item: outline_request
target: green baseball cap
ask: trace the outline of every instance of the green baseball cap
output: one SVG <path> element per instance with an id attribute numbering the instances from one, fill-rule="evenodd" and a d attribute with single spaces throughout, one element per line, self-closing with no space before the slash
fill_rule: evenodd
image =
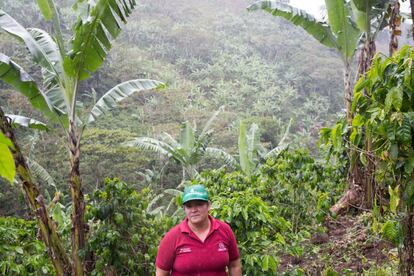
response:
<path id="1" fill-rule="evenodd" d="M 198 200 L 207 201 L 209 200 L 208 193 L 204 186 L 202 185 L 193 185 L 185 188 L 184 191 L 182 201 L 183 205 L 184 204 L 189 201 L 194 200 Z"/>

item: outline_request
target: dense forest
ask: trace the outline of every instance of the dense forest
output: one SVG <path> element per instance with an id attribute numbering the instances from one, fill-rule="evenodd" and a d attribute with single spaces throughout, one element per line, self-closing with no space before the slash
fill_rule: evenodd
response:
<path id="1" fill-rule="evenodd" d="M 227 222 L 236 234 L 244 275 L 412 275 L 414 262 L 413 212 L 414 92 L 412 60 L 414 55 L 411 21 L 401 19 L 411 16 L 399 11 L 400 1 L 325 0 L 326 17 L 320 21 L 290 6 L 288 1 L 151 0 L 135 1 L 0 0 L 0 176 L 0 275 L 154 275 L 158 243 L 167 231 L 185 217 L 180 203 L 182 191 L 190 184 L 204 184 L 210 192 L 213 216 Z"/>

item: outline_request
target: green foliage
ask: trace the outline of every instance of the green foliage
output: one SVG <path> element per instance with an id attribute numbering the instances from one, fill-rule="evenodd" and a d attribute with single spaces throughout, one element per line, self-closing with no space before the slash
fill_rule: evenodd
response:
<path id="1" fill-rule="evenodd" d="M 159 242 L 162 236 L 172 225 L 172 219 L 165 217 L 155 217 L 147 213 L 146 210 L 150 201 L 154 196 L 148 188 L 138 192 L 125 183 L 115 179 L 111 180 L 107 179 L 101 189 L 95 191 L 90 200 L 88 207 L 88 217 L 93 222 L 91 225 L 91 232 L 86 251 L 85 253 L 94 252 L 96 259 L 96 263 L 92 275 L 104 275 L 106 272 L 115 270 L 120 275 L 130 274 L 132 271 L 136 275 L 149 275 L 154 273 L 154 262 Z"/>
<path id="2" fill-rule="evenodd" d="M 37 229 L 35 221 L 20 219 L 12 217 L 0 217 L 0 274 L 5 275 L 52 275 L 54 270 L 52 265 L 46 254 L 46 249 L 42 242 L 36 238 L 38 229 Z"/>
<path id="3" fill-rule="evenodd" d="M 400 246 L 402 242 L 403 238 L 403 235 L 402 230 L 400 226 L 400 223 L 396 221 L 387 220 L 383 225 L 381 231 L 381 232 L 385 239 L 389 240 L 391 242 L 396 246 Z"/>
<path id="4" fill-rule="evenodd" d="M 111 40 L 115 38 L 120 34 L 121 26 L 120 22 L 126 23 L 128 17 L 136 5 L 136 1 L 128 1 L 118 2 L 114 0 L 107 1 L 96 1 L 91 2 L 83 1 L 79 1 L 73 6 L 78 13 L 78 19 L 74 26 L 74 36 L 71 42 L 72 46 L 71 60 L 65 60 L 66 64 L 65 70 L 70 76 L 72 71 L 83 79 L 89 76 L 89 72 L 95 72 L 102 64 L 107 54 L 111 48 Z"/>
<path id="5" fill-rule="evenodd" d="M 213 130 L 211 125 L 216 118 L 220 111 L 216 111 L 206 123 L 201 132 L 194 127 L 188 121 L 181 123 L 180 132 L 178 139 L 174 139 L 171 135 L 165 132 L 162 135 L 160 140 L 148 137 L 143 137 L 137 138 L 125 144 L 128 146 L 135 147 L 143 150 L 152 151 L 166 156 L 182 166 L 183 170 L 183 182 L 186 178 L 187 174 L 191 180 L 198 175 L 198 168 L 199 164 L 208 151 L 208 144 L 210 143 Z"/>
<path id="6" fill-rule="evenodd" d="M 37 3 L 40 10 L 42 14 L 46 21 L 47 20 L 51 20 L 53 16 L 53 13 L 52 8 L 48 2 L 48 0 L 37 0 Z"/>
<path id="7" fill-rule="evenodd" d="M 414 115 L 414 92 L 412 84 L 414 49 L 406 45 L 397 53 L 389 58 L 378 56 L 374 59 L 372 67 L 367 73 L 364 81 L 360 81 L 353 103 L 354 112 L 362 118 L 361 123 L 353 126 L 353 131 L 367 140 L 372 140 L 372 157 L 376 162 L 376 169 L 375 173 L 377 185 L 384 190 L 388 189 L 390 199 L 389 204 L 390 213 L 385 215 L 390 218 L 382 225 L 381 234 L 399 248 L 400 261 L 400 267 L 407 265 L 402 257 L 405 254 L 413 254 L 406 251 L 408 244 L 412 242 L 412 234 L 406 232 L 412 225 L 411 213 L 414 209 L 414 174 L 413 167 L 414 141 L 413 137 Z"/>
<path id="8" fill-rule="evenodd" d="M 277 216 L 277 206 L 271 206 L 254 193 L 254 189 L 247 188 L 248 177 L 243 176 L 238 173 L 233 173 L 228 175 L 224 175 L 220 184 L 214 183 L 208 174 L 202 176 L 210 178 L 203 183 L 207 185 L 210 194 L 212 194 L 211 201 L 213 202 L 212 211 L 212 215 L 230 224 L 236 236 L 242 260 L 243 272 L 248 275 L 259 272 L 263 275 L 275 275 L 278 262 L 274 248 L 284 246 L 286 242 L 283 236 L 290 228 L 290 224 L 281 217 Z M 246 182 L 238 182 L 246 187 L 242 190 L 234 190 L 238 180 L 244 179 Z M 215 178 L 213 172 L 213 179 Z"/>
<path id="9" fill-rule="evenodd" d="M 3 81 L 10 85 L 14 88 L 18 90 L 24 95 L 28 98 L 33 107 L 39 110 L 46 112 L 47 115 L 53 117 L 53 113 L 50 111 L 51 103 L 47 99 L 42 91 L 38 89 L 36 82 L 23 70 L 24 69 L 14 62 L 7 56 L 3 54 L 0 54 L 0 76 Z M 27 34 L 28 37 L 31 34 Z"/>
<path id="10" fill-rule="evenodd" d="M 213 201 L 212 215 L 229 223 L 236 235 L 241 252 L 243 269 L 248 275 L 260 271 L 261 274 L 274 275 L 279 260 L 276 256 L 281 253 L 292 255 L 298 257 L 303 254 L 303 248 L 299 245 L 300 241 L 309 238 L 309 231 L 320 225 L 327 213 L 330 206 L 340 194 L 343 188 L 341 176 L 335 168 L 319 164 L 304 150 L 293 151 L 284 151 L 277 157 L 269 160 L 250 177 L 239 171 L 229 173 L 222 169 L 213 171 L 203 172 L 197 183 L 202 182 L 208 189 Z"/>
<path id="11" fill-rule="evenodd" d="M 400 196 L 403 204 L 402 209 L 405 206 L 411 207 L 413 203 L 411 199 L 411 180 L 413 175 L 412 156 L 414 152 L 412 136 L 413 131 L 414 111 L 412 107 L 413 101 L 411 85 L 411 79 L 407 76 L 407 72 L 411 72 L 411 61 L 414 56 L 413 49 L 409 47 L 404 47 L 398 54 L 390 58 L 383 58 L 379 56 L 373 61 L 373 65 L 371 69 L 367 74 L 364 86 L 368 97 L 362 96 L 362 90 L 356 90 L 353 106 L 355 111 L 361 122 L 353 127 L 353 132 L 357 132 L 359 136 L 371 137 L 373 142 L 373 149 L 379 164 L 377 172 L 377 178 L 381 181 L 385 188 L 390 186 L 390 191 L 394 191 L 399 184 Z"/>
<path id="12" fill-rule="evenodd" d="M 286 150 L 281 153 L 278 158 L 270 159 L 262 167 L 260 171 L 262 179 L 266 180 L 271 189 L 267 195 L 267 199 L 273 205 L 285 207 L 280 210 L 283 217 L 291 222 L 294 233 L 298 231 L 303 223 L 311 225 L 322 222 L 324 217 L 328 214 L 329 207 L 335 202 L 336 198 L 344 188 L 345 181 L 345 177 L 341 172 L 341 166 L 334 167 L 327 164 L 323 165 L 313 159 L 305 149 L 300 149 L 293 151 Z"/>

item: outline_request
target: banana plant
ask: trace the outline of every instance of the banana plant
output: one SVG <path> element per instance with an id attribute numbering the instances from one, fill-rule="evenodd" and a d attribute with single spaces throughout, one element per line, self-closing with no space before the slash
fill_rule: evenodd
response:
<path id="1" fill-rule="evenodd" d="M 260 130 L 257 124 L 253 123 L 247 131 L 246 122 L 240 121 L 239 135 L 238 140 L 238 157 L 235 157 L 221 149 L 211 148 L 207 149 L 208 155 L 224 160 L 227 165 L 232 168 L 239 169 L 248 176 L 251 176 L 260 165 L 262 161 L 272 157 L 277 157 L 282 151 L 288 147 L 287 138 L 291 124 L 291 120 L 286 128 L 282 137 L 277 146 L 270 150 L 268 150 L 260 143 Z"/>
<path id="2" fill-rule="evenodd" d="M 312 16 L 303 11 L 277 1 L 259 1 L 248 7 L 248 10 L 255 10 L 262 9 L 270 13 L 275 16 L 280 16 L 301 27 L 322 44 L 330 48 L 335 48 L 339 54 L 344 64 L 344 96 L 347 126 L 351 129 L 353 120 L 352 107 L 353 90 L 351 86 L 351 64 L 357 45 L 362 45 L 358 62 L 358 77 L 364 75 L 369 68 L 376 49 L 375 44 L 375 39 L 378 32 L 387 26 L 388 8 L 392 0 L 352 0 L 348 1 L 340 0 L 325 0 L 328 17 L 327 22 L 317 20 Z M 373 166 L 372 162 L 369 162 L 367 170 L 362 173 L 359 164 L 351 164 L 348 183 L 352 183 L 350 191 L 358 186 L 362 186 L 368 202 L 372 201 L 372 191 L 370 182 L 373 180 L 371 173 Z M 349 150 L 348 153 L 351 158 L 355 155 L 355 150 Z M 370 151 L 371 146 L 368 139 L 366 145 L 366 150 Z"/>
<path id="3" fill-rule="evenodd" d="M 120 1 L 114 0 L 77 0 L 73 8 L 77 13 L 77 19 L 72 29 L 73 34 L 66 46 L 60 27 L 59 14 L 53 0 L 37 1 L 44 18 L 52 21 L 54 31 L 52 35 L 43 30 L 36 28 L 25 28 L 4 11 L 0 9 L 0 29 L 24 43 L 34 62 L 42 68 L 43 83 L 36 83 L 33 78 L 9 57 L 0 53 L 0 79 L 13 87 L 27 97 L 31 104 L 53 122 L 60 124 L 66 133 L 68 152 L 70 160 L 70 174 L 69 183 L 72 202 L 72 233 L 71 240 L 72 264 L 68 265 L 66 260 L 59 264 L 54 263 L 58 275 L 65 274 L 83 275 L 85 269 L 78 252 L 85 246 L 85 231 L 86 227 L 84 219 L 85 205 L 79 168 L 80 160 L 80 143 L 83 130 L 88 124 L 92 123 L 100 116 L 114 108 L 118 102 L 139 91 L 163 87 L 162 83 L 154 80 L 136 79 L 124 82 L 111 89 L 102 96 L 91 109 L 87 118 L 81 118 L 78 113 L 77 104 L 79 89 L 79 83 L 95 72 L 102 64 L 111 48 L 111 41 L 119 35 L 121 30 L 121 22 L 126 23 L 128 17 L 136 5 L 135 0 Z"/>
<path id="4" fill-rule="evenodd" d="M 205 155 L 209 149 L 208 145 L 211 140 L 211 135 L 213 131 L 211 126 L 221 110 L 221 108 L 211 116 L 205 125 L 201 132 L 200 132 L 187 121 L 181 124 L 179 137 L 176 139 L 169 134 L 165 132 L 161 134 L 161 139 L 157 139 L 149 137 L 140 137 L 126 143 L 126 146 L 135 147 L 145 150 L 152 151 L 164 155 L 173 160 L 182 166 L 182 183 L 188 178 L 191 179 L 197 178 L 198 174 L 197 166 Z"/>
<path id="5" fill-rule="evenodd" d="M 336 49 L 344 65 L 344 99 L 345 100 L 347 121 L 350 126 L 352 122 L 351 105 L 352 98 L 351 75 L 351 64 L 361 33 L 351 19 L 351 10 L 349 4 L 342 0 L 325 0 L 328 17 L 328 22 L 315 19 L 314 17 L 303 10 L 297 9 L 280 1 L 259 1 L 254 3 L 247 8 L 250 11 L 263 10 L 275 16 L 281 17 L 304 29 L 309 34 L 322 44 L 327 47 Z"/>
<path id="6" fill-rule="evenodd" d="M 375 39 L 380 30 L 389 25 L 388 18 L 391 15 L 387 12 L 394 9 L 389 9 L 390 5 L 396 1 L 392 0 L 351 0 L 351 4 L 354 18 L 358 27 L 363 33 L 361 40 L 362 47 L 358 61 L 358 75 L 361 79 L 365 78 L 365 74 L 369 69 L 376 51 Z M 355 150 L 350 153 L 350 160 L 355 160 L 351 165 L 350 172 L 351 170 L 350 182 L 362 188 L 362 193 L 364 197 L 363 203 L 365 207 L 372 208 L 376 195 L 376 187 L 374 175 L 375 165 L 375 160 L 368 158 L 364 170 L 360 164 L 364 161 L 359 162 L 357 158 L 358 154 Z M 363 150 L 367 152 L 367 156 L 373 155 L 372 150 L 373 149 L 372 138 L 369 132 L 365 133 Z M 369 99 L 368 91 L 364 89 L 364 96 Z M 351 189 L 357 190 L 351 185 Z M 337 209 L 335 204 L 332 208 Z"/>
<path id="7" fill-rule="evenodd" d="M 388 18 L 390 14 L 388 12 L 390 5 L 396 1 L 392 0 L 351 0 L 352 13 L 356 25 L 362 33 L 360 44 L 363 45 L 358 62 L 358 72 L 359 76 L 363 76 L 369 69 L 371 65 L 371 62 L 376 51 L 375 39 L 378 33 L 387 26 L 389 25 Z"/>

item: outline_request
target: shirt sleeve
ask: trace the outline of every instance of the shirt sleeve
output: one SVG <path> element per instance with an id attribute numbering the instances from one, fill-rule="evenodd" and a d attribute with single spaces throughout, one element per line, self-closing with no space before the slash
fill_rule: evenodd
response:
<path id="1" fill-rule="evenodd" d="M 230 262 L 240 258 L 239 250 L 238 249 L 236 239 L 234 234 L 231 228 L 228 224 L 225 224 L 228 235 L 229 243 L 229 260 Z"/>
<path id="2" fill-rule="evenodd" d="M 158 250 L 156 260 L 156 267 L 157 267 L 163 270 L 168 271 L 172 270 L 174 261 L 175 259 L 175 246 L 174 229 L 171 229 L 164 237 L 161 241 Z"/>

